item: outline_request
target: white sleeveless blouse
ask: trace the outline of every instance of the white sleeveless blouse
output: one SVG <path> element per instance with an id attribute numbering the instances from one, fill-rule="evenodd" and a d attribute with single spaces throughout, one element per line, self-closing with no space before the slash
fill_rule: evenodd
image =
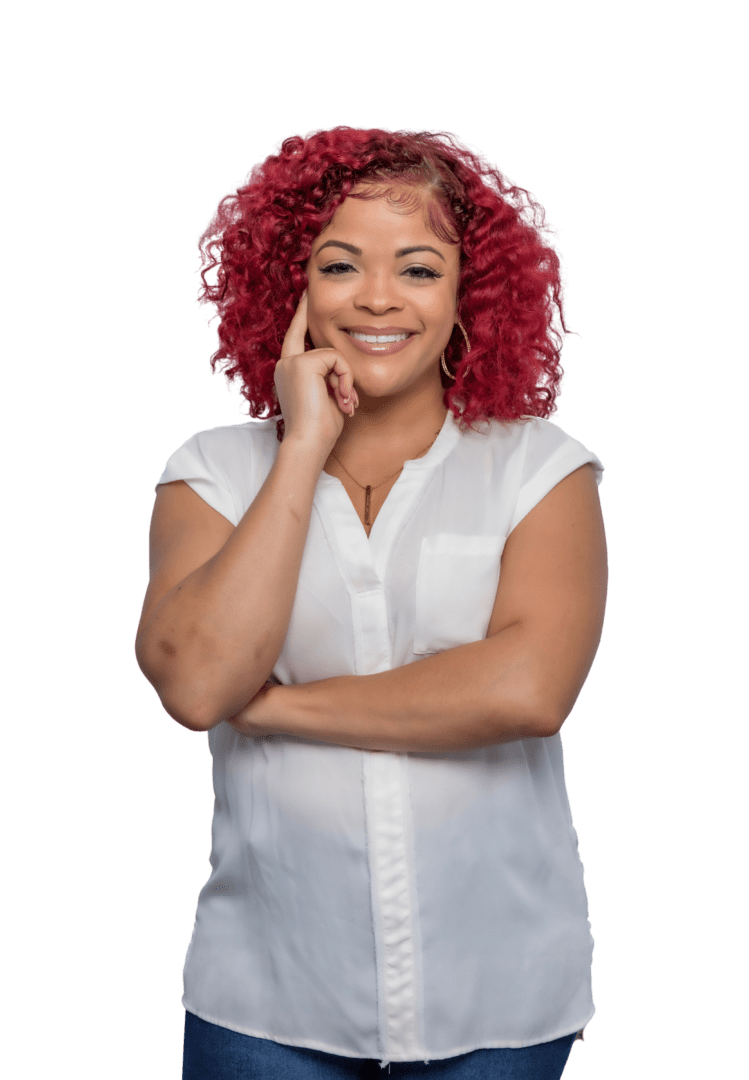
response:
<path id="1" fill-rule="evenodd" d="M 350 1057 L 392 1061 L 439 1060 L 481 1048 L 524 1047 L 580 1031 L 594 1014 L 590 976 L 592 948 L 583 873 L 565 787 L 561 735 L 451 752 L 377 752 L 345 748 L 299 737 L 249 738 L 223 722 L 209 732 L 215 794 L 210 877 L 201 892 L 184 972 L 184 1008 L 206 1021 L 253 1036 Z M 485 636 L 494 601 L 505 539 L 518 522 L 565 476 L 590 461 L 600 482 L 603 466 L 597 457 L 555 425 L 537 418 L 483 425 L 481 433 L 461 433 L 450 412 L 437 439 L 424 457 L 406 463 L 367 535 L 341 482 L 325 473 L 319 477 L 290 625 L 274 674 L 284 684 L 380 672 Z M 274 420 L 211 429 L 194 435 L 170 457 L 159 483 L 183 479 L 208 503 L 236 526 L 250 505 L 279 451 Z"/>

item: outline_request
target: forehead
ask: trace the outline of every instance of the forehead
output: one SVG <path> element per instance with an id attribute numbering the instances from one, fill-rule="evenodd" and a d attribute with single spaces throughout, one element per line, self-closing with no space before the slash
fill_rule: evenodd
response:
<path id="1" fill-rule="evenodd" d="M 353 197 L 346 198 L 315 242 L 315 248 L 328 239 L 344 240 L 364 250 L 368 247 L 386 247 L 396 249 L 421 243 L 437 248 L 446 260 L 457 260 L 459 256 L 459 245 L 448 244 L 435 235 L 430 227 L 426 213 L 427 197 L 412 189 L 394 192 L 395 197 L 384 194 L 365 199 Z"/>

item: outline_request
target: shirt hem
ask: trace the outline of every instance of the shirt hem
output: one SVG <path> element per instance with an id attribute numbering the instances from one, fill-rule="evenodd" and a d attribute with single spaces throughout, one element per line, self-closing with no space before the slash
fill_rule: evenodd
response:
<path id="1" fill-rule="evenodd" d="M 381 1058 L 379 1054 L 375 1055 L 360 1054 L 334 1046 L 319 1040 L 306 1040 L 275 1036 L 267 1032 L 239 1025 L 228 1023 L 188 1005 L 183 997 L 182 1002 L 185 1009 L 204 1021 L 238 1033 L 301 1049 L 312 1049 L 337 1056 L 360 1060 L 379 1060 L 382 1067 L 389 1063 L 428 1062 L 445 1060 L 483 1049 L 520 1049 L 543 1044 L 571 1034 L 577 1034 L 585 1028 L 595 1013 L 595 1006 L 586 1019 L 570 1024 L 565 1024 L 563 1028 L 555 1033 L 523 1040 L 491 1041 L 433 1053 L 426 1050 L 417 1058 L 401 1058 L 397 1056 Z"/>

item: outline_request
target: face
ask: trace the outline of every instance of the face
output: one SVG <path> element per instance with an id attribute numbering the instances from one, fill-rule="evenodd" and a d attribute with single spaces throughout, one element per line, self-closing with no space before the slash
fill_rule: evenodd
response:
<path id="1" fill-rule="evenodd" d="M 325 230 L 315 240 L 307 267 L 309 333 L 315 347 L 335 347 L 351 364 L 359 397 L 382 398 L 422 386 L 441 387 L 439 358 L 454 329 L 460 260 L 460 246 L 446 244 L 430 232 L 420 205 L 408 214 L 383 198 L 368 200 L 346 198 Z"/>

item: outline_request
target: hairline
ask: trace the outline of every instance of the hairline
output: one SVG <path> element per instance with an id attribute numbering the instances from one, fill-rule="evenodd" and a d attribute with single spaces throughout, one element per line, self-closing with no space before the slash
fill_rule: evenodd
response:
<path id="1" fill-rule="evenodd" d="M 433 180 L 426 177 L 406 178 L 397 174 L 391 177 L 373 177 L 356 180 L 346 197 L 368 200 L 384 199 L 390 203 L 394 212 L 409 216 L 421 210 L 427 229 L 441 241 L 451 246 L 461 247 L 461 236 L 452 219 L 449 210 L 440 196 L 437 176 Z M 442 224 L 446 235 L 450 235 L 450 239 L 445 239 L 432 227 L 435 222 Z M 399 191 L 412 193 L 410 197 L 400 200 L 391 196 Z M 430 205 L 438 211 L 434 218 L 428 212 Z"/>

